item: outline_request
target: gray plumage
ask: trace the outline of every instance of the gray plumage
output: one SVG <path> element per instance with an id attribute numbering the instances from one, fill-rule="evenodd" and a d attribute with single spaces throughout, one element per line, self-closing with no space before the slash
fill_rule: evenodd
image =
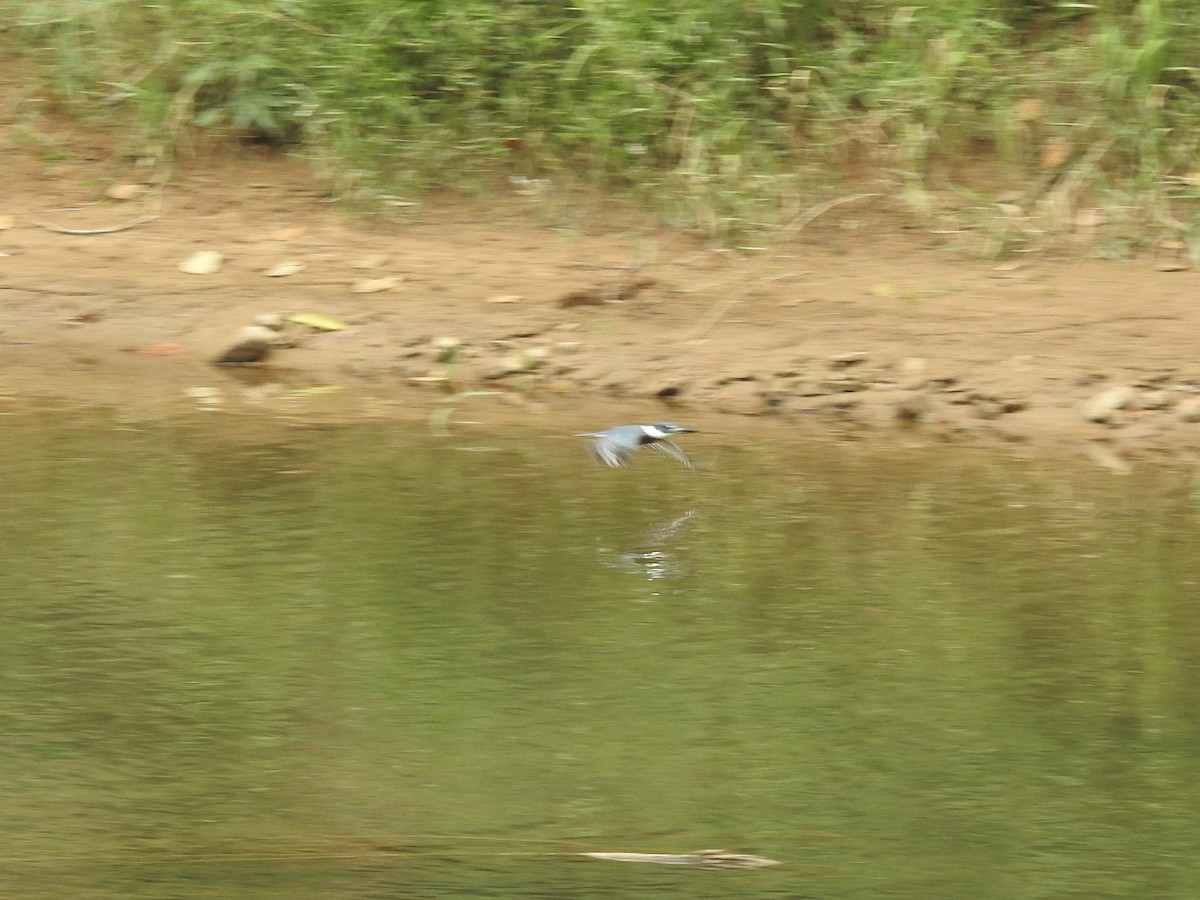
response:
<path id="1" fill-rule="evenodd" d="M 680 447 L 668 439 L 669 435 L 694 432 L 694 430 L 666 422 L 649 425 L 621 425 L 600 432 L 584 433 L 577 436 L 596 438 L 588 447 L 590 455 L 599 463 L 612 467 L 622 467 L 628 465 L 629 460 L 640 447 L 645 447 L 659 454 L 673 458 L 688 468 L 692 468 L 692 463 Z"/>

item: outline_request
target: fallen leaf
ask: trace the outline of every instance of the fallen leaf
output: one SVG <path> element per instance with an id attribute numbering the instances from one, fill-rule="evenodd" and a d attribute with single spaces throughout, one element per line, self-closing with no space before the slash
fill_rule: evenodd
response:
<path id="1" fill-rule="evenodd" d="M 188 274 L 203 275 L 214 274 L 221 269 L 223 262 L 223 257 L 219 252 L 208 250 L 198 251 L 179 264 L 179 269 Z"/>
<path id="2" fill-rule="evenodd" d="M 180 352 L 184 349 L 184 345 L 180 342 L 174 341 L 167 341 L 141 348 L 135 351 L 140 355 L 153 356 L 159 357 L 173 355 Z"/>
<path id="3" fill-rule="evenodd" d="M 372 279 L 359 279 L 352 284 L 350 289 L 354 293 L 372 293 L 379 292 L 391 289 L 400 283 L 400 279 L 396 277 L 383 277 Z"/>
<path id="4" fill-rule="evenodd" d="M 322 314 L 312 313 L 297 313 L 287 317 L 288 321 L 323 331 L 337 331 L 347 329 L 347 325 L 339 320 Z"/>
<path id="5" fill-rule="evenodd" d="M 1033 121 L 1042 119 L 1046 116 L 1047 112 L 1045 105 L 1039 98 L 1025 98 L 1017 101 L 1014 105 L 1014 110 L 1018 119 L 1022 121 Z"/>
<path id="6" fill-rule="evenodd" d="M 269 236 L 271 240 L 284 241 L 289 241 L 296 240 L 304 236 L 306 229 L 300 225 L 295 227 L 290 227 L 282 228 L 274 232 Z"/>
<path id="7" fill-rule="evenodd" d="M 906 295 L 906 299 L 934 299 L 953 294 L 957 292 L 958 288 L 944 287 L 928 289 L 919 290 L 908 295 Z"/>
<path id="8" fill-rule="evenodd" d="M 1071 154 L 1072 147 L 1069 141 L 1063 138 L 1054 138 L 1048 142 L 1042 151 L 1040 159 L 1040 166 L 1044 171 L 1057 168 L 1068 160 Z"/>
<path id="9" fill-rule="evenodd" d="M 585 305 L 602 305 L 606 302 L 600 291 L 593 289 L 572 291 L 567 293 L 558 298 L 556 302 L 560 308 L 568 308 Z"/>
<path id="10" fill-rule="evenodd" d="M 315 396 L 319 395 L 339 392 L 344 389 L 342 385 L 319 385 L 301 388 L 298 388 L 288 392 L 288 396 L 293 397 Z"/>
<path id="11" fill-rule="evenodd" d="M 385 254 L 379 253 L 365 256 L 358 259 L 352 263 L 352 267 L 356 269 L 374 269 L 380 267 L 388 262 L 390 258 Z"/>
<path id="12" fill-rule="evenodd" d="M 224 401 L 223 395 L 218 389 L 210 387 L 193 387 L 184 389 L 184 395 L 196 401 L 198 405 L 208 408 L 213 408 L 221 406 Z"/>
<path id="13" fill-rule="evenodd" d="M 145 193 L 148 189 L 147 185 L 132 183 L 130 184 L 115 184 L 110 186 L 104 191 L 104 195 L 109 198 L 120 201 L 126 201 L 134 199 Z"/>
<path id="14" fill-rule="evenodd" d="M 16 217 L 12 215 L 0 215 L 0 230 L 6 230 L 12 228 L 16 222 Z"/>
<path id="15" fill-rule="evenodd" d="M 297 261 L 284 261 L 270 267 L 264 271 L 264 275 L 268 277 L 283 277 L 297 274 L 305 269 L 305 264 Z"/>
<path id="16" fill-rule="evenodd" d="M 80 325 L 93 323 L 102 319 L 102 314 L 97 311 L 89 311 L 72 315 L 64 319 L 64 323 L 72 325 Z"/>
<path id="17" fill-rule="evenodd" d="M 523 302 L 526 298 L 522 295 L 509 294 L 511 295 L 498 295 L 487 298 L 485 302 L 489 303 L 502 304 L 516 303 Z"/>
<path id="18" fill-rule="evenodd" d="M 633 299 L 643 290 L 656 284 L 656 279 L 635 274 L 625 275 L 588 289 L 571 291 L 559 297 L 556 302 L 558 308 L 568 308 L 585 305 L 599 305 Z"/>
<path id="19" fill-rule="evenodd" d="M 616 298 L 622 301 L 632 299 L 643 290 L 653 286 L 657 283 L 656 279 L 644 276 L 631 275 L 633 276 L 622 279 L 616 289 Z"/>

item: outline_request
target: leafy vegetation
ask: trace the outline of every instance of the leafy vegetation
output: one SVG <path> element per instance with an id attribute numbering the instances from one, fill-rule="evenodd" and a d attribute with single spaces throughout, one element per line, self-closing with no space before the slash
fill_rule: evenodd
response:
<path id="1" fill-rule="evenodd" d="M 176 0 L 159 4 L 120 0 L 13 0 L 0 13 L 10 52 L 37 61 L 37 95 L 83 115 L 129 115 L 140 147 L 168 151 L 197 132 L 283 144 L 328 163 L 344 194 L 374 195 L 485 183 L 499 173 L 528 178 L 583 179 L 648 199 L 671 223 L 728 236 L 792 221 L 837 180 L 884 182 L 914 213 L 986 238 L 992 254 L 1039 245 L 1055 235 L 1102 236 L 1100 248 L 1117 253 L 1165 236 L 1192 243 L 1200 232 L 1200 174 L 1192 170 L 1200 129 L 1194 49 L 1200 38 L 1200 7 L 1185 0 L 1103 0 L 1093 3 L 1040 0 L 934 0 L 921 7 L 894 0 L 765 0 L 653 3 L 646 0 L 511 0 L 262 0 Z"/>

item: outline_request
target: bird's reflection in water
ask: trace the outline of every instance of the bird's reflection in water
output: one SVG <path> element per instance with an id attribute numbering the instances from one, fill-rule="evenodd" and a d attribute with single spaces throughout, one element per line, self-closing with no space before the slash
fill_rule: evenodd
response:
<path id="1" fill-rule="evenodd" d="M 697 511 L 692 507 L 680 515 L 650 528 L 632 548 L 622 551 L 602 549 L 602 553 L 613 553 L 608 565 L 643 575 L 652 580 L 683 574 L 685 570 L 675 557 L 678 542 L 686 532 L 697 515 Z"/>

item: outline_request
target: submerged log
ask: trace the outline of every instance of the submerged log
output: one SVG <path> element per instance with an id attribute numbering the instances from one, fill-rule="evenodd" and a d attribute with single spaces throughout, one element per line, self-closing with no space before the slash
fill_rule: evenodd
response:
<path id="1" fill-rule="evenodd" d="M 631 862 L 641 862 L 671 865 L 688 865 L 712 868 L 759 868 L 779 865 L 780 861 L 749 855 L 730 853 L 724 850 L 710 849 L 686 854 L 620 853 L 589 852 L 580 854 L 592 858 Z"/>

